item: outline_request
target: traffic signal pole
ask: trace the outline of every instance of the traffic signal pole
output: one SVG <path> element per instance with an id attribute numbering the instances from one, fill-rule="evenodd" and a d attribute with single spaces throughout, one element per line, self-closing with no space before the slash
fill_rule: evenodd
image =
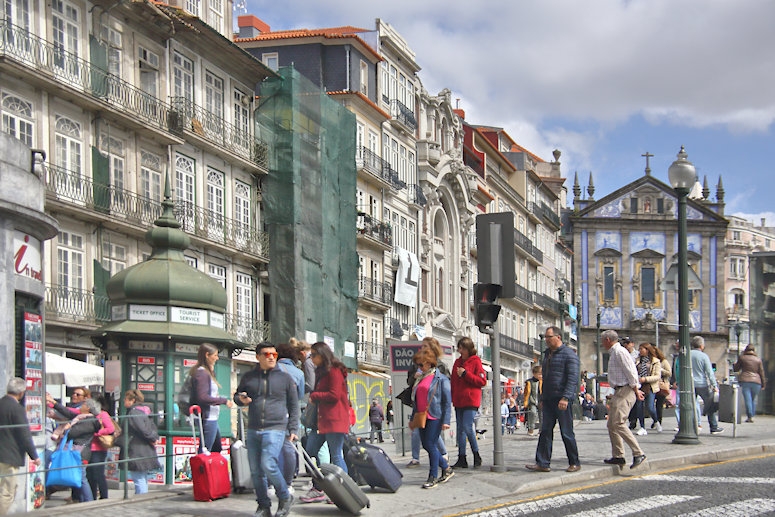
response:
<path id="1" fill-rule="evenodd" d="M 494 324 L 484 330 L 489 336 L 492 357 L 491 364 L 493 376 L 492 381 L 493 433 L 493 465 L 490 471 L 497 472 L 505 472 L 507 469 L 505 465 L 503 446 L 503 437 L 501 433 L 501 419 L 500 412 L 501 402 L 500 400 L 502 391 L 500 382 L 501 372 L 500 362 L 499 339 L 496 327 L 498 323 L 492 323 Z"/>

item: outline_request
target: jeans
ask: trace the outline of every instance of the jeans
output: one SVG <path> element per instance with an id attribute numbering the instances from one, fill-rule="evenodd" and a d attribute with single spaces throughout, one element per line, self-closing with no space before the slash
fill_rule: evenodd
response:
<path id="1" fill-rule="evenodd" d="M 411 438 L 412 459 L 419 461 L 420 456 L 421 440 L 419 429 L 418 427 L 412 431 Z M 439 452 L 440 456 L 447 456 L 448 453 L 442 436 L 440 434 L 437 445 Z"/>
<path id="2" fill-rule="evenodd" d="M 373 443 L 375 434 L 378 436 L 378 441 L 383 442 L 382 426 L 382 422 L 370 422 L 370 437 L 369 439 L 371 443 Z"/>
<path id="3" fill-rule="evenodd" d="M 477 408 L 455 408 L 457 427 L 457 438 L 458 452 L 459 456 L 466 456 L 466 438 L 471 446 L 472 452 L 479 452 L 479 448 L 474 427 L 474 418 L 477 412 Z"/>
<path id="4" fill-rule="evenodd" d="M 549 467 L 551 462 L 553 441 L 553 433 L 555 425 L 559 423 L 561 436 L 564 444 L 569 465 L 580 465 L 579 455 L 573 427 L 572 401 L 568 401 L 566 409 L 561 411 L 558 407 L 559 398 L 545 398 L 542 405 L 541 428 L 535 459 L 537 464 L 542 467 Z"/>
<path id="5" fill-rule="evenodd" d="M 148 473 L 145 471 L 130 471 L 129 473 L 135 487 L 135 494 L 137 495 L 144 494 L 148 493 L 148 484 L 147 477 Z"/>
<path id="6" fill-rule="evenodd" d="M 269 430 L 259 431 L 251 429 L 246 429 L 246 445 L 248 452 L 249 463 L 252 479 L 256 494 L 256 501 L 261 508 L 269 508 L 272 504 L 267 492 L 267 481 L 273 486 L 280 501 L 286 501 L 291 497 L 286 483 L 278 464 L 278 458 L 281 452 L 284 441 L 288 441 L 284 430 Z"/>
<path id="7" fill-rule="evenodd" d="M 428 452 L 429 458 L 429 476 L 437 479 L 439 464 L 443 471 L 450 467 L 448 462 L 440 453 L 438 445 L 442 429 L 442 424 L 441 420 L 435 419 L 428 419 L 426 422 L 426 428 L 418 429 L 422 444 L 424 449 Z"/>
<path id="8" fill-rule="evenodd" d="M 704 406 L 711 432 L 719 428 L 717 414 L 718 409 L 714 401 L 714 392 L 712 388 L 707 386 L 703 387 L 699 387 L 695 386 L 695 393 L 698 397 L 702 398 Z M 715 409 L 711 412 L 707 410 L 711 408 Z M 700 419 L 698 414 L 697 421 L 699 424 Z"/>
<path id="9" fill-rule="evenodd" d="M 107 451 L 92 451 L 90 460 L 86 468 L 86 475 L 94 498 L 97 499 L 98 491 L 100 499 L 108 499 L 108 486 L 105 474 L 105 462 L 107 455 Z"/>
<path id="10" fill-rule="evenodd" d="M 761 384 L 753 382 L 741 382 L 740 384 L 745 404 L 747 417 L 752 419 L 756 413 L 756 398 L 762 388 Z"/>
<path id="11" fill-rule="evenodd" d="M 324 442 L 328 444 L 331 463 L 336 465 L 346 472 L 348 471 L 343 455 L 343 450 L 345 435 L 344 433 L 331 433 L 321 434 L 314 432 L 308 436 L 307 443 L 307 451 L 310 456 L 317 457 L 318 453 Z"/>
<path id="12" fill-rule="evenodd" d="M 650 390 L 645 394 L 644 406 L 645 404 L 645 409 L 654 422 L 658 422 L 658 416 L 656 410 L 656 405 L 655 403 L 656 397 L 655 393 Z"/>
<path id="13" fill-rule="evenodd" d="M 220 438 L 221 438 L 217 420 L 204 420 L 203 423 L 204 439 L 200 440 L 199 453 L 202 453 L 202 445 L 204 444 L 208 451 L 213 452 L 221 452 Z"/>

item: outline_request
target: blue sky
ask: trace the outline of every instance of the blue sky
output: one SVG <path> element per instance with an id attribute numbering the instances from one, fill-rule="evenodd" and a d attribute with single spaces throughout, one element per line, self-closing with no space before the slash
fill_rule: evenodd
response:
<path id="1" fill-rule="evenodd" d="M 562 167 L 569 192 L 576 171 L 583 186 L 592 172 L 598 198 L 641 176 L 645 167 L 644 152 L 651 152 L 651 174 L 667 182 L 667 169 L 683 144 L 702 181 L 706 175 L 714 198 L 719 176 L 723 178 L 727 214 L 741 215 L 757 224 L 766 216 L 768 226 L 775 226 L 775 208 L 765 188 L 775 181 L 773 154 L 775 147 L 775 33 L 775 2 L 760 0 L 598 0 L 589 3 L 572 0 L 498 0 L 480 5 L 463 0 L 393 0 L 389 2 L 365 2 L 361 0 L 247 0 L 245 12 L 261 18 L 275 30 L 351 25 L 374 30 L 376 17 L 392 25 L 407 41 L 422 69 L 419 75 L 424 88 L 434 94 L 448 87 L 471 123 L 503 127 L 515 140 L 548 161 L 554 148 L 562 150 Z"/>

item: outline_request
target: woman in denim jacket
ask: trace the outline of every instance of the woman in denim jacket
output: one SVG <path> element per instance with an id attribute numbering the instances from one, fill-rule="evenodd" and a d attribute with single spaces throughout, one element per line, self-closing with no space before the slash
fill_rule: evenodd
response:
<path id="1" fill-rule="evenodd" d="M 425 426 L 419 429 L 422 444 L 429 456 L 429 476 L 427 482 L 422 485 L 423 488 L 429 489 L 449 480 L 454 474 L 447 460 L 440 455 L 437 444 L 442 431 L 450 428 L 451 408 L 451 392 L 449 379 L 436 368 L 438 359 L 427 347 L 419 350 L 414 357 L 414 361 L 419 367 L 419 375 L 415 381 L 412 391 L 413 405 L 412 418 L 417 412 L 427 411 L 427 417 Z M 442 472 L 438 478 L 439 465 Z"/>

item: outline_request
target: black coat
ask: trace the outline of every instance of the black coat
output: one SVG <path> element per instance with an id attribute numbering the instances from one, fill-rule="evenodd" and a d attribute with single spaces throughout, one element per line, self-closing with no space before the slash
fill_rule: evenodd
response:
<path id="1" fill-rule="evenodd" d="M 25 409 L 16 398 L 6 395 L 0 399 L 0 463 L 18 467 L 24 465 L 24 455 L 28 455 L 33 460 L 38 458 L 30 430 Z"/>
<path id="2" fill-rule="evenodd" d="M 128 440 L 128 451 L 122 450 L 122 459 L 128 459 L 128 467 L 129 471 L 144 472 L 155 469 L 160 467 L 155 446 L 151 443 L 158 440 L 159 436 L 155 425 L 150 416 L 135 406 L 128 411 L 126 421 L 127 437 L 119 437 L 120 446 L 124 446 L 125 440 Z"/>
<path id="3" fill-rule="evenodd" d="M 74 445 L 85 445 L 89 444 L 93 438 L 95 433 L 99 431 L 101 427 L 100 421 L 94 416 L 92 415 L 88 417 L 80 420 L 71 426 L 68 435 L 68 441 L 72 440 Z"/>

